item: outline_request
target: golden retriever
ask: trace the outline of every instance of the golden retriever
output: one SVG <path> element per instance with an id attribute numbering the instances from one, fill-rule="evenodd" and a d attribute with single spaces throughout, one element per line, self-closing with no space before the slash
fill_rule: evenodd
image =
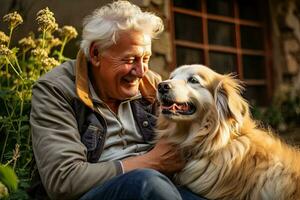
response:
<path id="1" fill-rule="evenodd" d="M 281 200 L 300 199 L 300 156 L 297 150 L 282 142 L 269 131 L 258 128 L 256 123 L 250 116 L 248 104 L 241 95 L 242 86 L 240 82 L 231 75 L 221 75 L 202 65 L 183 65 L 171 73 L 170 78 L 158 84 L 158 97 L 161 107 L 161 113 L 158 119 L 158 138 L 166 138 L 171 142 L 179 145 L 185 156 L 187 163 L 183 170 L 176 174 L 175 180 L 180 184 L 186 186 L 194 192 L 210 199 L 226 199 L 243 200 L 250 199 Z"/>

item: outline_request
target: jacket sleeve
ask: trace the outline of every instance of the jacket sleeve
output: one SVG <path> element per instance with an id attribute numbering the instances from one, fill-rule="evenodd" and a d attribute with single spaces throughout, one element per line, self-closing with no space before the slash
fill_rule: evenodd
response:
<path id="1" fill-rule="evenodd" d="M 93 187 L 99 185 L 120 173 L 121 169 L 120 162 L 114 161 L 99 163 L 88 163 L 86 157 L 86 147 L 81 143 L 80 134 L 78 130 L 76 119 L 70 101 L 62 91 L 52 83 L 45 81 L 38 81 L 33 88 L 32 107 L 30 119 L 32 134 L 32 142 L 34 154 L 42 182 L 48 194 L 51 199 L 74 199 L 79 197 Z"/>

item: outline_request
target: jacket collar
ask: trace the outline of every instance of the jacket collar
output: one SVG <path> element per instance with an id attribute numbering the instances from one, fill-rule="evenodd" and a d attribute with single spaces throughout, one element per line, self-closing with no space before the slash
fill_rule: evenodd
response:
<path id="1" fill-rule="evenodd" d="M 77 55 L 76 61 L 75 74 L 75 78 L 76 92 L 80 100 L 87 106 L 94 110 L 94 107 L 92 99 L 89 88 L 88 67 L 88 63 L 85 55 L 82 50 L 80 50 Z M 148 70 L 144 77 L 141 79 L 139 87 L 140 92 L 143 98 L 144 98 L 150 102 L 150 103 L 154 103 L 156 99 L 156 89 L 157 85 L 161 80 L 161 76 L 156 73 L 150 70 Z"/>

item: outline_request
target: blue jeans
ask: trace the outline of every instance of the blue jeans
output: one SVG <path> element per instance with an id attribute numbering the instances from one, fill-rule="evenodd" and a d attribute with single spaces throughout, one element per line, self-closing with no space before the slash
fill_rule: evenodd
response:
<path id="1" fill-rule="evenodd" d="M 101 185 L 94 188 L 89 191 L 79 199 L 82 200 L 94 200 L 98 199 L 105 200 L 205 200 L 190 191 L 182 187 L 177 187 L 164 175 L 154 170 L 150 169 L 137 169 L 121 175 L 115 177 Z"/>

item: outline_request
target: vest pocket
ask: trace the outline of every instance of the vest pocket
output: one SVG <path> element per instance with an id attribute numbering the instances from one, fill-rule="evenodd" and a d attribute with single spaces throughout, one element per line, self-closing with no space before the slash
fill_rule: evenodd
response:
<path id="1" fill-rule="evenodd" d="M 98 162 L 99 159 L 103 149 L 104 139 L 104 133 L 102 128 L 97 126 L 93 124 L 89 124 L 87 128 L 84 132 L 81 138 L 83 144 L 86 146 L 87 150 L 87 158 L 88 162 L 94 163 Z"/>
<path id="2" fill-rule="evenodd" d="M 94 151 L 96 149 L 99 142 L 100 136 L 100 129 L 96 126 L 92 124 L 89 124 L 85 132 L 83 133 L 82 138 L 81 137 L 83 143 L 86 147 L 88 152 Z"/>

